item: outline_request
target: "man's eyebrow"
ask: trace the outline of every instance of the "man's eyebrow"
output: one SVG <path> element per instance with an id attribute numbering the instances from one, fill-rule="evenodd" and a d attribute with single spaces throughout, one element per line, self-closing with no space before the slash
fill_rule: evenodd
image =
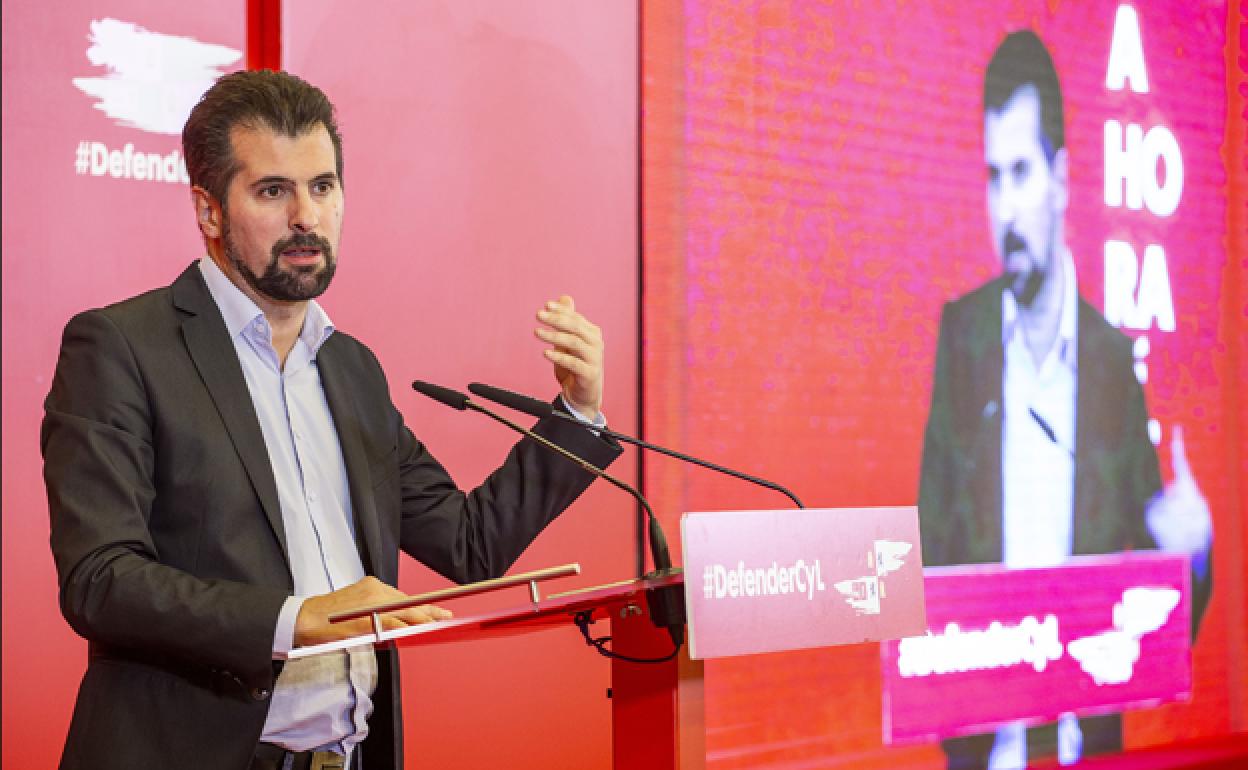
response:
<path id="1" fill-rule="evenodd" d="M 281 185 L 294 184 L 294 180 L 288 177 L 277 175 L 268 175 L 252 182 L 249 186 L 256 188 L 277 184 Z M 334 171 L 327 171 L 318 175 L 311 180 L 312 182 L 329 181 L 337 181 L 339 175 Z"/>
<path id="2" fill-rule="evenodd" d="M 249 185 L 252 187 L 263 187 L 276 184 L 289 184 L 294 181 L 289 178 L 278 175 L 269 175 L 254 181 Z"/>

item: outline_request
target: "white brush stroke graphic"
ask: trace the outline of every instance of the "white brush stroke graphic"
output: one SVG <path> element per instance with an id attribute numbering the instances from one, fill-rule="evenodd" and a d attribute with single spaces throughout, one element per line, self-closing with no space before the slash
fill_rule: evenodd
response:
<path id="1" fill-rule="evenodd" d="M 109 69 L 105 76 L 73 78 L 73 84 L 85 93 L 98 99 L 94 106 L 120 125 L 160 134 L 179 135 L 192 108 L 203 94 L 225 72 L 221 69 L 241 59 L 241 52 L 221 45 L 200 42 L 192 38 L 152 32 L 133 23 L 106 18 L 91 22 L 87 57 L 93 65 Z"/>
<path id="2" fill-rule="evenodd" d="M 1120 602 L 1114 605 L 1112 614 L 1114 628 L 1094 635 L 1073 640 L 1067 644 L 1067 650 L 1079 663 L 1082 670 L 1093 678 L 1097 685 L 1122 684 L 1131 680 L 1134 667 L 1140 656 L 1140 638 L 1161 628 L 1180 601 L 1180 592 L 1171 588 L 1156 588 L 1134 587 L 1124 591 Z"/>
<path id="3" fill-rule="evenodd" d="M 881 609 L 880 598 L 880 582 L 878 576 L 864 576 L 864 577 L 845 580 L 837 582 L 834 586 L 846 599 L 847 603 L 860 615 L 872 615 L 879 614 Z"/>
<path id="4" fill-rule="evenodd" d="M 876 565 L 877 575 L 881 577 L 902 567 L 905 561 L 905 557 L 913 548 L 913 544 L 902 541 L 878 540 L 875 543 Z"/>
<path id="5" fill-rule="evenodd" d="M 901 568 L 904 564 L 906 555 L 913 549 L 913 544 L 902 541 L 878 540 L 874 542 L 874 551 L 868 554 L 869 567 L 875 569 L 875 574 L 836 582 L 834 586 L 859 615 L 872 615 L 879 614 L 881 610 L 881 600 L 885 593 L 882 577 Z"/>

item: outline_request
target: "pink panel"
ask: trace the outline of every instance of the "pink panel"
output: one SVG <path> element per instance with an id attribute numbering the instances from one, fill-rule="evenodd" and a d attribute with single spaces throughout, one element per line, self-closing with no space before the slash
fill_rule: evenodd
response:
<path id="1" fill-rule="evenodd" d="M 180 167 L 180 123 L 216 72 L 242 67 L 245 9 L 242 2 L 206 13 L 197 7 L 148 0 L 72 1 L 53 3 L 5 3 L 3 31 L 3 703 L 4 767 L 53 767 L 58 759 L 78 682 L 85 667 L 85 646 L 59 615 L 38 444 L 39 423 L 64 324 L 76 311 L 112 302 L 168 282 L 203 252 Z M 174 71 L 198 73 L 187 81 L 170 78 Z"/>
<path id="2" fill-rule="evenodd" d="M 704 659 L 851 644 L 921 634 L 927 627 L 924 610 L 923 581 L 917 510 L 912 507 L 710 512 L 686 514 L 682 519 L 682 540 L 687 579 L 685 585 L 691 659 Z"/>
<path id="3" fill-rule="evenodd" d="M 1088 715 L 1191 698 L 1189 564 L 1186 557 L 1158 554 L 1083 557 L 1064 567 L 1013 571 L 996 565 L 928 569 L 926 582 L 929 629 L 926 635 L 881 644 L 884 738 L 890 743 L 982 733 L 1015 719 L 1040 724 L 1067 712 Z M 957 703 L 959 708 L 932 708 L 935 703 Z"/>
<path id="4" fill-rule="evenodd" d="M 556 387 L 532 332 L 534 312 L 543 300 L 568 292 L 605 333 L 608 353 L 605 413 L 616 428 L 635 433 L 637 400 L 636 77 L 637 13 L 632 3 L 536 2 L 384 2 L 363 4 L 316 0 L 283 4 L 285 67 L 324 88 L 338 106 L 344 140 L 347 210 L 341 270 L 324 302 L 337 323 L 372 346 L 390 375 L 394 398 L 414 429 L 463 485 L 476 483 L 500 458 L 513 437 L 480 416 L 453 412 L 414 395 L 406 384 L 416 377 L 458 388 L 475 379 L 550 398 Z M 587 648 L 570 625 L 538 636 L 405 652 L 406 743 L 411 767 L 603 767 L 610 762 L 609 663 Z M 576 560 L 585 568 L 579 586 L 627 578 L 633 567 L 634 507 L 621 493 L 600 484 L 543 535 L 514 569 L 523 570 Z M 413 592 L 441 584 L 425 568 L 407 565 L 400 586 Z M 636 477 L 631 454 L 611 468 L 625 478 Z"/>

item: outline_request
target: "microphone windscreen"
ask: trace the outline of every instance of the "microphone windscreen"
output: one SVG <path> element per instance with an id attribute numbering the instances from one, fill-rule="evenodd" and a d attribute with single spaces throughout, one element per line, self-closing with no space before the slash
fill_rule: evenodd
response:
<path id="1" fill-rule="evenodd" d="M 414 390 L 447 406 L 461 411 L 467 409 L 468 397 L 464 394 L 454 390 L 426 382 L 417 380 L 411 384 Z"/>
<path id="2" fill-rule="evenodd" d="M 539 418 L 551 416 L 554 410 L 551 404 L 519 393 L 480 383 L 472 383 L 467 386 L 469 391 L 476 395 L 515 410 Z"/>

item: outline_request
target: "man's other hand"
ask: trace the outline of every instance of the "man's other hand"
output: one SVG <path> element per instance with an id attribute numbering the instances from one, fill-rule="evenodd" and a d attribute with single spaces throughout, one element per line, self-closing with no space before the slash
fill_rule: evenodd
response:
<path id="1" fill-rule="evenodd" d="M 597 418 L 601 409 L 604 373 L 604 344 L 601 330 L 575 310 L 575 304 L 572 297 L 563 294 L 558 300 L 548 301 L 537 313 L 537 320 L 545 326 L 535 329 L 535 336 L 552 346 L 542 352 L 554 366 L 555 375 L 562 389 L 563 397 L 572 408 L 591 421 Z"/>
<path id="2" fill-rule="evenodd" d="M 1181 426 L 1175 426 L 1172 439 L 1171 449 L 1174 478 L 1150 503 L 1146 512 L 1147 525 L 1158 545 L 1163 551 L 1192 554 L 1194 568 L 1198 574 L 1202 574 L 1212 537 L 1212 520 L 1209 506 L 1197 484 L 1187 459 Z"/>
<path id="3" fill-rule="evenodd" d="M 373 631 L 371 616 L 335 623 L 328 622 L 330 615 L 361 608 L 399 601 L 407 595 L 372 576 L 367 576 L 359 581 L 334 592 L 310 597 L 302 603 L 295 623 L 294 642 L 296 647 L 314 645 L 367 634 Z M 422 605 L 381 615 L 384 630 L 390 630 L 452 618 L 450 611 L 431 605 Z"/>

